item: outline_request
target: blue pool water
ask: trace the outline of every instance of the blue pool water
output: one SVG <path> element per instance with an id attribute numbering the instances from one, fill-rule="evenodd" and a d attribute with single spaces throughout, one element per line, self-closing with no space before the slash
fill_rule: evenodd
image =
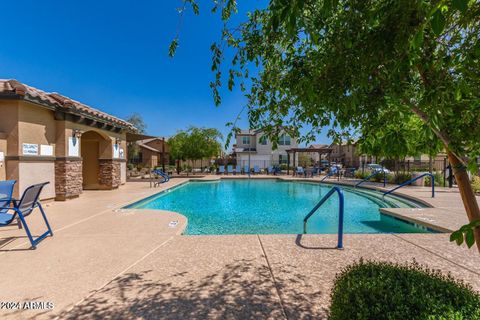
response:
<path id="1" fill-rule="evenodd" d="M 222 180 L 218 182 L 190 182 L 166 192 L 161 193 L 129 206 L 131 208 L 159 209 L 178 212 L 188 217 L 188 224 L 185 234 L 195 235 L 206 234 L 298 234 L 303 232 L 303 218 L 332 187 L 315 183 L 288 182 L 273 180 Z M 402 201 L 391 200 L 387 203 L 382 201 L 378 194 L 361 192 L 347 188 L 343 188 L 345 199 L 345 212 L 344 229 L 345 233 L 420 233 L 429 231 L 411 224 L 379 213 L 379 207 L 409 206 Z M 310 219 L 308 225 L 308 233 L 336 233 L 338 228 L 338 197 L 334 194 Z"/>

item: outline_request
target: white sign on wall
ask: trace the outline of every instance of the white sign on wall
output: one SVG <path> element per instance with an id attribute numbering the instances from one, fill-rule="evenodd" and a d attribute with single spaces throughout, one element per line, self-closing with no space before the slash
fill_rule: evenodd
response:
<path id="1" fill-rule="evenodd" d="M 53 156 L 53 146 L 49 145 L 40 145 L 40 154 L 43 156 Z"/>
<path id="2" fill-rule="evenodd" d="M 68 142 L 68 156 L 74 157 L 78 157 L 79 155 L 79 147 L 80 143 L 79 138 L 75 137 L 69 137 Z"/>
<path id="3" fill-rule="evenodd" d="M 0 152 L 0 162 L 4 162 L 4 152 Z"/>
<path id="4" fill-rule="evenodd" d="M 113 147 L 113 158 L 120 158 L 120 149 L 118 144 L 114 144 Z"/>
<path id="5" fill-rule="evenodd" d="M 25 155 L 38 155 L 39 151 L 38 148 L 38 144 L 23 143 L 22 146 L 22 154 Z"/>

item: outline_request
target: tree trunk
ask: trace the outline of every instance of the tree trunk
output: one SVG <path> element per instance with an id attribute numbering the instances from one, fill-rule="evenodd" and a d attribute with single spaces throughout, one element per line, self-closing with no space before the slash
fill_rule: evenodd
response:
<path id="1" fill-rule="evenodd" d="M 463 165 L 462 161 L 456 156 L 452 152 L 448 151 L 447 154 L 453 170 L 462 199 L 468 218 L 470 222 L 477 220 L 480 220 L 480 211 L 475 195 L 471 186 L 467 172 Z M 476 245 L 479 252 L 480 252 L 480 228 L 478 227 L 474 231 Z"/>
<path id="2" fill-rule="evenodd" d="M 180 160 L 177 159 L 176 161 L 177 165 L 177 174 L 180 175 Z"/>

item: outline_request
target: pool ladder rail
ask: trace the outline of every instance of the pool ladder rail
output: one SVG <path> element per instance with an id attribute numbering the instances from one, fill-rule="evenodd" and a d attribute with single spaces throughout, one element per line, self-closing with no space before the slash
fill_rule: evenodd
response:
<path id="1" fill-rule="evenodd" d="M 433 174 L 429 173 L 424 173 L 424 174 L 409 180 L 394 188 L 390 190 L 383 193 L 383 197 L 384 197 L 389 194 L 390 194 L 396 190 L 401 188 L 405 186 L 410 184 L 415 181 L 426 176 L 430 176 L 431 180 L 431 184 L 432 196 L 433 199 L 435 196 L 435 178 Z"/>
<path id="2" fill-rule="evenodd" d="M 383 174 L 383 185 L 385 188 L 386 184 L 386 174 L 385 170 L 379 171 L 381 170 L 376 170 L 365 178 L 363 179 L 359 182 L 354 185 L 355 188 L 359 186 L 363 183 L 370 180 L 373 177 L 379 174 Z"/>
<path id="3" fill-rule="evenodd" d="M 338 236 L 337 249 L 343 249 L 343 234 L 344 212 L 344 197 L 342 189 L 338 186 L 334 186 L 319 202 L 305 217 L 303 221 L 304 221 L 304 234 L 308 233 L 307 232 L 307 223 L 311 216 L 336 192 L 338 194 L 339 204 L 339 215 Z"/>

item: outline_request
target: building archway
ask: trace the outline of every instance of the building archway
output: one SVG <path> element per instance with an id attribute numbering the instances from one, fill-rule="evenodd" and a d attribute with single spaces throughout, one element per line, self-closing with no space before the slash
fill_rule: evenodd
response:
<path id="1" fill-rule="evenodd" d="M 81 146 L 82 168 L 82 175 L 83 181 L 82 186 L 84 190 L 105 189 L 105 186 L 101 183 L 100 174 L 100 159 L 111 157 L 111 143 L 110 139 L 103 136 L 97 132 L 93 131 L 87 131 L 81 135 Z"/>

